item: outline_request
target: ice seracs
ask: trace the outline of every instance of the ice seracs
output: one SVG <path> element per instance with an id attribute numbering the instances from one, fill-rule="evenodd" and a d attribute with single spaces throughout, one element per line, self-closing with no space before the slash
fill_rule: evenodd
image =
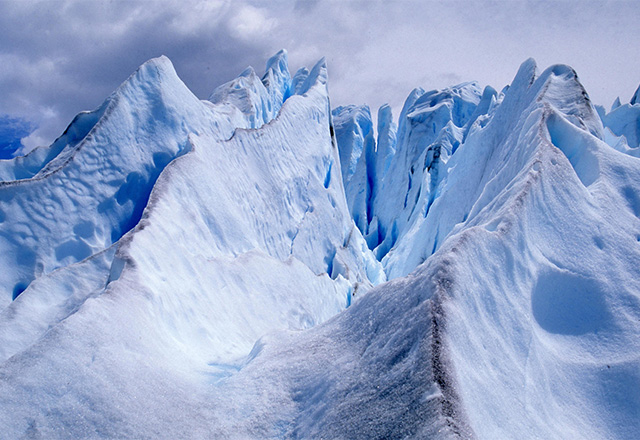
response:
<path id="1" fill-rule="evenodd" d="M 483 93 L 476 83 L 465 83 L 445 90 L 425 92 L 422 88 L 414 90 L 407 99 L 400 116 L 397 128 L 393 122 L 390 107 L 384 106 L 380 109 L 378 123 L 378 141 L 376 147 L 371 130 L 371 118 L 368 108 L 338 108 L 334 112 L 338 142 L 341 152 L 348 160 L 343 160 L 343 171 L 347 196 L 355 223 L 365 236 L 370 247 L 385 266 L 390 257 L 385 259 L 403 233 L 409 230 L 413 224 L 421 223 L 427 215 L 431 205 L 438 196 L 438 186 L 447 174 L 446 163 L 466 137 L 475 121 L 488 112 L 495 103 L 496 92 L 488 86 Z M 414 269 L 416 264 L 407 266 L 404 275 Z M 346 161 L 349 165 L 348 171 L 344 171 Z"/>
<path id="2" fill-rule="evenodd" d="M 630 101 L 630 103 L 631 105 L 640 104 L 640 87 L 639 85 Z"/>
<path id="3" fill-rule="evenodd" d="M 208 99 L 213 103 L 226 107 L 230 113 L 240 112 L 239 119 L 232 119 L 232 126 L 242 128 L 258 128 L 275 118 L 284 102 L 291 93 L 291 79 L 288 69 L 288 57 L 287 52 L 282 50 L 268 60 L 265 75 L 260 79 L 256 74 L 253 68 L 249 67 L 237 78 L 216 88 Z"/>
<path id="4" fill-rule="evenodd" d="M 640 86 L 628 104 L 620 104 L 619 98 L 616 102 L 609 113 L 602 113 L 601 118 L 605 128 L 605 138 L 608 144 L 612 146 L 619 151 L 638 157 L 640 156 Z"/>
<path id="5" fill-rule="evenodd" d="M 369 292 L 365 300 L 349 310 L 349 319 L 356 321 L 369 305 L 392 295 L 408 308 L 394 311 L 394 323 L 411 321 L 412 307 L 424 306 L 423 315 L 432 317 L 420 335 L 404 340 L 410 347 L 397 358 L 389 341 L 395 331 L 374 320 L 368 346 L 386 347 L 389 363 L 381 352 L 376 371 L 390 371 L 402 364 L 402 380 L 385 382 L 389 389 L 401 389 L 406 380 L 424 380 L 414 394 L 403 395 L 406 411 L 401 423 L 363 423 L 354 416 L 345 424 L 372 436 L 426 437 L 428 426 L 437 426 L 441 437 L 503 438 L 523 435 L 535 438 L 591 437 L 598 438 L 630 438 L 638 427 L 639 395 L 630 384 L 637 383 L 640 360 L 637 343 L 639 307 L 638 262 L 638 160 L 618 153 L 602 141 L 604 127 L 574 71 L 566 66 L 552 66 L 538 77 L 533 59 L 524 63 L 511 85 L 499 96 L 488 88 L 476 123 L 472 123 L 455 151 L 441 169 L 445 176 L 430 193 L 437 194 L 425 217 L 396 230 L 396 242 L 382 262 L 390 279 L 423 281 L 423 286 L 390 287 L 394 282 Z M 324 389 L 341 389 L 346 397 L 362 386 L 336 375 Z M 307 427 L 306 435 L 332 431 L 337 418 L 326 424 L 318 422 Z M 426 157 L 432 140 L 416 144 L 416 157 Z M 379 396 L 378 407 L 392 406 L 396 396 Z M 318 387 L 311 375 L 297 381 Z M 430 404 L 415 402 L 428 391 Z M 413 413 L 431 414 L 425 424 Z M 409 107 L 418 101 L 415 91 L 408 99 Z M 426 119 L 416 133 L 428 133 Z M 299 352 L 312 341 L 301 339 Z M 408 136 L 401 128 L 398 139 Z M 428 367 L 426 377 L 417 378 Z"/>
<path id="6" fill-rule="evenodd" d="M 340 160 L 345 193 L 351 215 L 356 225 L 363 233 L 367 234 L 369 209 L 375 178 L 375 147 L 374 134 L 369 107 L 365 106 L 349 106 L 347 107 L 339 107 L 333 110 L 333 123 L 340 152 Z"/>
<path id="7" fill-rule="evenodd" d="M 329 107 L 325 60 L 290 77 L 284 50 L 270 59 L 263 77 L 248 68 L 238 78 L 215 89 L 208 101 L 197 100 L 178 78 L 166 57 L 147 62 L 94 113 L 81 114 L 54 146 L 28 157 L 0 163 L 5 181 L 0 187 L 0 255 L 7 270 L 0 275 L 5 307 L 0 313 L 0 423 L 7 438 L 164 438 L 197 437 L 250 438 L 634 438 L 640 427 L 640 165 L 634 154 L 637 99 L 606 112 L 595 108 L 571 67 L 556 64 L 538 75 L 534 60 L 524 61 L 512 83 L 500 91 L 471 82 L 436 91 L 413 90 L 395 124 L 389 105 L 379 109 L 376 131 L 367 106 Z"/>

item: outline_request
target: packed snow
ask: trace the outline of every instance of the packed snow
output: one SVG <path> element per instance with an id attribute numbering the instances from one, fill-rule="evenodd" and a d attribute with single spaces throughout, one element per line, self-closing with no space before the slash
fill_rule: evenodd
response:
<path id="1" fill-rule="evenodd" d="M 410 93 L 396 123 L 389 105 L 379 108 L 376 127 L 366 104 L 330 108 L 326 61 L 290 74 L 285 50 L 269 59 L 262 77 L 251 67 L 201 101 L 182 83 L 166 56 L 146 62 L 96 110 L 79 114 L 51 147 L 33 150 L 29 155 L 0 162 L 0 364 L 0 438 L 545 438 L 634 439 L 640 431 L 640 182 L 638 90 L 629 103 L 615 102 L 610 112 L 593 105 L 572 68 L 557 64 L 538 74 L 534 60 L 524 61 L 512 83 L 500 92 L 471 81 L 440 90 L 415 89 Z"/>

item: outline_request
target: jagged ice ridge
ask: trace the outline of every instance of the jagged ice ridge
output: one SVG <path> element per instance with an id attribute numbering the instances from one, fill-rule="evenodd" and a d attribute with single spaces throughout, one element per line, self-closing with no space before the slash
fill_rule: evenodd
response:
<path id="1" fill-rule="evenodd" d="M 380 107 L 375 129 L 368 106 L 330 107 L 325 60 L 290 75 L 285 50 L 269 58 L 262 78 L 251 67 L 201 101 L 180 81 L 166 56 L 146 62 L 95 111 L 80 113 L 52 145 L 0 164 L 0 398 L 1 438 L 634 438 L 640 428 L 640 90 L 627 105 L 616 100 L 610 112 L 592 103 L 571 67 L 556 65 L 538 75 L 534 60 L 525 61 L 511 84 L 500 91 L 471 82 L 440 90 L 412 90 L 396 122 L 388 105 Z"/>

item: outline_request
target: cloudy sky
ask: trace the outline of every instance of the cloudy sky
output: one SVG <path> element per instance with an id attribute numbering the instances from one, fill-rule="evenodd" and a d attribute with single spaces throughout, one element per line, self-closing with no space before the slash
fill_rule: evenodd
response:
<path id="1" fill-rule="evenodd" d="M 263 1 L 212 0 L 202 1 L 0 0 L 0 151 L 22 144 L 28 148 L 51 143 L 79 111 L 94 109 L 145 60 L 164 54 L 172 60 L 179 75 L 197 96 L 205 99 L 216 86 L 236 77 L 248 64 L 263 72 L 265 59 L 282 48 L 288 49 L 291 71 L 325 56 L 328 62 L 332 105 L 367 103 L 374 109 L 388 101 L 397 110 L 413 87 L 438 88 L 473 79 L 499 89 L 511 81 L 521 62 L 533 56 L 541 69 L 558 62 L 574 66 L 593 101 L 609 107 L 616 95 L 627 103 L 640 81 L 640 7 L 637 1 L 526 1 L 514 0 L 492 1 L 335 0 Z"/>

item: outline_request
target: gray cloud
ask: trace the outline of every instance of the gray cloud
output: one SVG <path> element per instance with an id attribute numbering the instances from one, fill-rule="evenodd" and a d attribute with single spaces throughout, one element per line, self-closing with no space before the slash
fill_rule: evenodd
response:
<path id="1" fill-rule="evenodd" d="M 251 64 L 260 72 L 267 58 L 281 48 L 288 48 L 293 69 L 312 64 L 322 56 L 326 56 L 329 67 L 332 104 L 367 103 L 374 109 L 388 101 L 397 110 L 412 87 L 438 88 L 471 79 L 500 88 L 510 82 L 520 63 L 532 55 L 542 68 L 554 63 L 566 63 L 575 67 L 593 100 L 608 106 L 618 94 L 626 102 L 640 82 L 640 59 L 637 55 L 640 39 L 635 29 L 640 21 L 640 8 L 632 1 L 592 1 L 530 2 L 526 1 L 480 2 L 398 0 L 394 1 L 333 1 L 329 0 L 267 1 L 55 1 L 24 1 L 0 1 L 0 113 L 25 119 L 40 127 L 25 143 L 31 146 L 52 141 L 78 111 L 95 108 L 145 60 L 165 53 L 172 60 L 182 80 L 200 97 L 206 97 L 215 86 L 231 79 Z"/>

